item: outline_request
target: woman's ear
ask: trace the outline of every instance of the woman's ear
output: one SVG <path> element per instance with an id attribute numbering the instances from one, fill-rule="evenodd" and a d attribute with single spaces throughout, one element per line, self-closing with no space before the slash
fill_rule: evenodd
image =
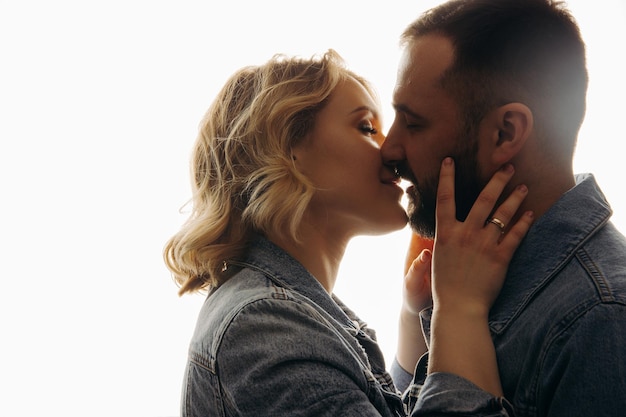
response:
<path id="1" fill-rule="evenodd" d="M 295 145 L 293 145 L 290 149 L 290 156 L 293 161 L 300 159 L 304 159 L 303 157 L 307 149 L 306 149 L 304 144 L 303 143 L 299 143 Z"/>
<path id="2" fill-rule="evenodd" d="M 306 146 L 304 142 L 300 142 L 300 143 L 293 145 L 290 150 L 290 158 L 293 165 L 296 169 L 301 170 L 305 169 L 304 165 L 307 159 L 306 157 L 307 151 Z"/>
<path id="3" fill-rule="evenodd" d="M 492 139 L 492 162 L 497 165 L 501 165 L 510 161 L 522 150 L 526 142 L 533 132 L 534 125 L 533 114 L 529 107 L 521 103 L 516 102 L 507 104 L 496 109 L 494 121 L 495 122 Z"/>

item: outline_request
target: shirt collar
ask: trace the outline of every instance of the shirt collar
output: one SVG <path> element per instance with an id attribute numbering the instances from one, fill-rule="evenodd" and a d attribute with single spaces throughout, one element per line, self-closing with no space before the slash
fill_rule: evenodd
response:
<path id="1" fill-rule="evenodd" d="M 612 211 L 592 174 L 581 174 L 576 177 L 577 185 L 567 192 L 542 216 L 534 223 L 512 259 L 509 266 L 506 280 L 498 298 L 491 309 L 490 322 L 493 333 L 501 333 L 508 325 L 524 308 L 539 290 L 551 280 L 574 255 L 575 251 L 592 235 L 609 221 Z"/>
<path id="2" fill-rule="evenodd" d="M 542 216 L 532 225 L 525 238 L 516 251 L 508 269 L 507 277 L 501 291 L 490 312 L 490 328 L 493 333 L 498 334 L 504 331 L 512 321 L 525 307 L 540 289 L 548 283 L 574 255 L 575 251 L 609 220 L 612 210 L 592 174 L 581 174 L 576 176 L 576 186 L 567 192 Z M 419 313 L 427 343 L 430 344 L 430 323 L 432 315 L 432 307 Z"/>

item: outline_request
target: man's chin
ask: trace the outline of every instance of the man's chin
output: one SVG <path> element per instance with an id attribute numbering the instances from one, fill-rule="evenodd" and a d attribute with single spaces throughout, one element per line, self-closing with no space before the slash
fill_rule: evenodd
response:
<path id="1" fill-rule="evenodd" d="M 413 217 L 411 217 L 409 224 L 413 232 L 423 237 L 430 239 L 434 239 L 435 235 L 435 228 L 429 224 L 423 222 Z"/>
<path id="2" fill-rule="evenodd" d="M 429 211 L 422 205 L 415 204 L 415 200 L 410 195 L 407 211 L 409 218 L 409 225 L 414 232 L 424 237 L 433 239 L 435 234 L 435 222 L 434 211 Z"/>

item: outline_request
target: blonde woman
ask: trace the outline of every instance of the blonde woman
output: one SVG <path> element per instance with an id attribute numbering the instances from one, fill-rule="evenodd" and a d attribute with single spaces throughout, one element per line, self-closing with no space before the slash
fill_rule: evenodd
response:
<path id="1" fill-rule="evenodd" d="M 193 210 L 185 226 L 166 244 L 165 259 L 180 287 L 180 294 L 197 291 L 209 292 L 190 345 L 181 406 L 182 416 L 397 416 L 406 414 L 401 397 L 390 378 L 373 332 L 332 293 L 338 269 L 348 242 L 355 236 L 384 234 L 405 227 L 408 219 L 400 201 L 403 194 L 397 174 L 381 162 L 380 145 L 383 140 L 379 107 L 374 90 L 364 79 L 347 69 L 338 55 L 331 50 L 322 56 L 306 59 L 277 56 L 263 65 L 245 68 L 234 74 L 216 97 L 201 124 L 192 159 Z M 465 296 L 461 302 L 491 304 L 510 257 L 531 222 L 525 217 L 502 239 L 498 228 L 484 224 L 497 198 L 513 171 L 502 169 L 487 186 L 486 195 L 463 224 L 454 220 L 454 202 L 446 197 L 453 192 L 453 163 L 448 158 L 442 167 L 441 235 L 446 244 L 435 247 L 433 283 L 437 299 L 454 296 L 465 287 L 443 279 L 450 273 L 437 274 L 438 256 L 455 256 L 455 267 L 464 267 L 463 260 L 468 258 L 466 274 L 476 273 L 480 281 L 471 284 L 478 296 Z M 516 192 L 498 210 L 500 219 L 507 222 L 525 195 Z M 431 266 L 427 252 L 411 273 L 425 276 Z M 462 249 L 464 238 L 469 232 L 475 237 L 476 247 Z M 436 290 L 447 283 L 453 288 L 439 297 Z M 486 369 L 496 365 L 488 350 Z M 476 327 L 487 325 L 478 319 Z"/>

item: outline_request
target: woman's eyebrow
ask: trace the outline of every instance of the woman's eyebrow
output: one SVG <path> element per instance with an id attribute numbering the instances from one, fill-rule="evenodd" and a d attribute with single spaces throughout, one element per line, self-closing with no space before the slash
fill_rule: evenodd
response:
<path id="1" fill-rule="evenodd" d="M 371 113 L 372 113 L 375 118 L 379 118 L 379 112 L 375 109 L 371 108 L 370 106 L 364 105 L 365 106 L 360 106 L 351 111 L 349 114 L 352 114 L 363 111 L 367 111 Z"/>

